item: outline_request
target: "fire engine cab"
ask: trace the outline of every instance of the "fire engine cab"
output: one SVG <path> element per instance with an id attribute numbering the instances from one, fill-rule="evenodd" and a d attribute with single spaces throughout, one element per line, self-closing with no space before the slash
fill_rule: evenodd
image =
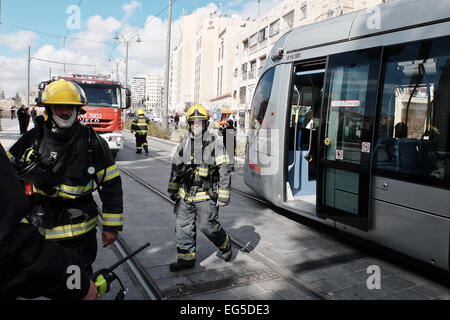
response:
<path id="1" fill-rule="evenodd" d="M 62 79 L 76 83 L 84 90 L 88 103 L 83 109 L 87 112 L 80 116 L 80 121 L 87 125 L 91 126 L 106 140 L 113 155 L 115 157 L 119 151 L 123 149 L 123 142 L 124 140 L 122 132 L 123 128 L 122 113 L 122 109 L 128 109 L 131 105 L 131 93 L 129 89 L 124 87 L 120 82 L 109 80 L 109 76 L 96 75 L 98 76 L 72 74 L 74 75 L 54 77 L 54 80 Z"/>

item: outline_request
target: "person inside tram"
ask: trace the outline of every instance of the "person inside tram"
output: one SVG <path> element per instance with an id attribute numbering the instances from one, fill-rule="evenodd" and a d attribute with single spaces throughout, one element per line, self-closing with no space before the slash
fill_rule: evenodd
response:
<path id="1" fill-rule="evenodd" d="M 394 127 L 395 134 L 394 132 L 394 137 L 398 139 L 407 138 L 407 132 L 408 130 L 405 122 L 398 122 Z"/>

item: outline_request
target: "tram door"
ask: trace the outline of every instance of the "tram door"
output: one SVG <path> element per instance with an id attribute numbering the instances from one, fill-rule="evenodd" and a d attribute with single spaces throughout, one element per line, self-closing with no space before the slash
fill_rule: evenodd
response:
<path id="1" fill-rule="evenodd" d="M 317 198 L 317 204 L 318 216 L 331 219 L 365 231 L 370 229 L 370 214 L 369 205 L 370 201 L 371 153 L 373 142 L 373 128 L 375 112 L 377 85 L 381 52 L 380 48 L 334 55 L 329 57 L 321 119 L 321 135 L 319 139 L 319 152 Z"/>
<path id="2" fill-rule="evenodd" d="M 316 204 L 317 151 L 318 132 L 320 115 L 320 109 L 323 93 L 323 86 L 325 70 L 325 60 L 295 66 L 292 82 L 290 101 L 291 101 L 288 121 L 289 127 L 287 143 L 287 178 L 288 176 L 286 195 L 286 201 L 296 201 L 296 206 L 300 205 L 299 201 L 308 204 L 310 208 Z"/>

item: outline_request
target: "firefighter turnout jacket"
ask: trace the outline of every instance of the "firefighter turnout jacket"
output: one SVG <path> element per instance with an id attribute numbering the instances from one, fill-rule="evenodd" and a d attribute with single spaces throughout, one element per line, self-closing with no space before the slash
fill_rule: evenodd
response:
<path id="1" fill-rule="evenodd" d="M 147 135 L 148 129 L 148 125 L 150 122 L 150 120 L 144 115 L 140 115 L 134 119 L 131 126 L 131 132 L 135 132 L 138 135 Z"/>
<path id="2" fill-rule="evenodd" d="M 7 157 L 17 166 L 27 166 L 34 169 L 23 170 L 22 179 L 33 183 L 34 194 L 32 198 L 33 209 L 25 221 L 37 226 L 39 231 L 46 239 L 59 240 L 71 239 L 86 234 L 97 226 L 99 211 L 91 193 L 97 188 L 102 204 L 102 209 L 100 215 L 103 226 L 103 231 L 121 231 L 123 226 L 123 202 L 122 185 L 118 168 L 114 161 L 106 141 L 95 133 L 92 128 L 87 127 L 77 122 L 61 136 L 53 133 L 44 122 L 26 133 L 11 147 Z M 33 158 L 37 165 L 33 167 Z"/>
<path id="3" fill-rule="evenodd" d="M 229 203 L 230 199 L 231 183 L 231 162 L 229 157 L 225 151 L 222 141 L 212 132 L 207 130 L 203 133 L 202 138 L 195 138 L 191 131 L 188 132 L 179 144 L 172 158 L 172 166 L 168 189 L 168 193 L 177 194 L 182 199 L 187 202 L 193 203 L 211 200 L 225 203 Z"/>
<path id="4" fill-rule="evenodd" d="M 0 300 L 21 297 L 32 299 L 41 296 L 53 299 L 81 299 L 85 297 L 89 289 L 90 282 L 89 275 L 85 272 L 80 272 L 80 289 L 69 288 L 67 284 L 68 278 L 73 275 L 67 271 L 70 266 L 82 266 L 83 262 L 80 256 L 73 250 L 65 249 L 61 246 L 45 239 L 34 226 L 20 222 L 31 209 L 32 205 L 25 194 L 22 186 L 19 182 L 14 171 L 9 162 L 4 149 L 0 143 L 0 191 L 2 206 L 0 213 Z"/>

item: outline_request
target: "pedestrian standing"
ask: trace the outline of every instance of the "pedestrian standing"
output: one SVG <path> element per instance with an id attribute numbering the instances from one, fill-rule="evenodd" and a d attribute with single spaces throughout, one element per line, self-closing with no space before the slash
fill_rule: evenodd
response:
<path id="1" fill-rule="evenodd" d="M 0 131 L 4 131 L 2 129 L 1 123 L 2 115 L 4 109 L 0 107 Z"/>
<path id="2" fill-rule="evenodd" d="M 35 119 L 37 115 L 37 112 L 35 108 L 33 107 L 30 113 L 31 117 L 34 127 L 36 126 Z"/>
<path id="3" fill-rule="evenodd" d="M 25 122 L 25 132 L 29 130 L 28 129 L 30 121 L 31 115 L 30 117 L 29 107 L 26 107 L 25 110 L 25 117 L 26 115 Z"/>
<path id="4" fill-rule="evenodd" d="M 180 121 L 178 113 L 175 113 L 174 119 L 175 125 L 175 129 L 177 129 L 179 124 L 179 119 Z"/>
<path id="5" fill-rule="evenodd" d="M 11 119 L 14 119 L 16 116 L 15 117 L 16 107 L 14 106 L 12 106 L 10 110 L 11 114 Z"/>
<path id="6" fill-rule="evenodd" d="M 18 110 L 17 111 L 17 117 L 19 122 L 20 134 L 24 134 L 27 130 L 27 113 L 24 105 L 22 104 Z"/>

